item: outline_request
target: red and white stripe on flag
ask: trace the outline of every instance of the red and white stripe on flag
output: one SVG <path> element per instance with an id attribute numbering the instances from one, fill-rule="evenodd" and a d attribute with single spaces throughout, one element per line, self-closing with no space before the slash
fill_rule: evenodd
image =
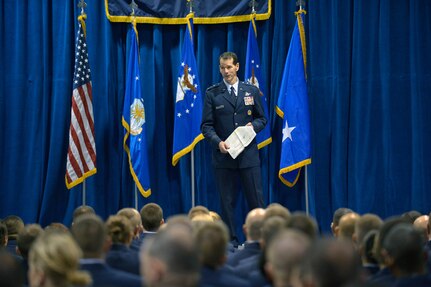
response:
<path id="1" fill-rule="evenodd" d="M 79 27 L 77 41 L 75 52 L 75 67 L 73 87 L 71 114 L 71 121 L 69 133 L 69 145 L 67 157 L 66 176 L 65 176 L 67 188 L 71 188 L 82 182 L 86 178 L 96 173 L 96 154 L 93 111 L 92 100 L 92 87 L 90 73 L 90 67 L 88 61 L 88 56 L 85 38 L 81 25 Z"/>

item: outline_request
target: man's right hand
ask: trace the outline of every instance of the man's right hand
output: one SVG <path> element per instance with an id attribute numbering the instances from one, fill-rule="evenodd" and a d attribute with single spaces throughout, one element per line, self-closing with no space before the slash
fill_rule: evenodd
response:
<path id="1" fill-rule="evenodd" d="M 228 144 L 223 141 L 222 140 L 219 144 L 219 148 L 222 154 L 223 152 L 224 154 L 228 152 L 227 150 L 230 148 Z"/>

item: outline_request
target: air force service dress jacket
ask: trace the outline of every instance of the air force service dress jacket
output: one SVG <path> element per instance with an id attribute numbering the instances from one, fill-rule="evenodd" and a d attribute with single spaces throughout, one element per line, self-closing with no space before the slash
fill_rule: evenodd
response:
<path id="1" fill-rule="evenodd" d="M 262 105 L 259 89 L 252 85 L 240 81 L 238 87 L 237 96 L 232 96 L 228 90 L 226 85 L 223 81 L 210 87 L 206 91 L 201 128 L 204 137 L 209 140 L 213 148 L 212 157 L 212 161 L 215 168 L 246 168 L 260 166 L 260 160 L 255 138 L 236 159 L 232 158 L 229 153 L 224 154 L 219 151 L 219 143 L 226 140 L 231 133 L 238 127 L 243 126 L 251 122 L 256 133 L 260 132 L 265 126 L 267 122 Z"/>

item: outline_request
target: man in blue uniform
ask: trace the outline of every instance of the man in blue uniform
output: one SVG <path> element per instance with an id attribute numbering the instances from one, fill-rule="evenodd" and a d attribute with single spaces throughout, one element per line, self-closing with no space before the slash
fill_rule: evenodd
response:
<path id="1" fill-rule="evenodd" d="M 238 191 L 237 184 L 240 178 L 249 209 L 263 207 L 262 185 L 259 154 L 255 138 L 239 156 L 233 159 L 228 152 L 229 146 L 225 141 L 236 128 L 242 126 L 252 126 L 256 134 L 265 127 L 267 121 L 264 114 L 259 91 L 255 86 L 239 81 L 237 74 L 239 67 L 238 58 L 234 52 L 225 52 L 219 56 L 219 69 L 224 81 L 207 88 L 203 110 L 203 117 L 201 127 L 202 132 L 213 148 L 212 160 L 215 171 L 216 180 L 221 199 L 222 217 L 228 226 L 232 241 L 236 239 L 233 209 L 237 198 Z"/>

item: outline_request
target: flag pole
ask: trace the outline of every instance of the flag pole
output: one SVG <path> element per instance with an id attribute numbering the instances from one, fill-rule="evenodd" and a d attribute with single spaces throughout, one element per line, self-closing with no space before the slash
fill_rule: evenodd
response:
<path id="1" fill-rule="evenodd" d="M 194 181 L 195 183 L 194 176 L 195 172 L 194 159 L 194 149 L 192 149 L 191 152 L 191 206 L 194 207 L 195 205 L 195 190 Z M 189 7 L 189 13 L 193 13 L 193 0 L 187 0 L 187 4 Z"/>
<path id="2" fill-rule="evenodd" d="M 82 203 L 85 207 L 86 203 L 86 183 L 85 179 L 82 183 L 83 188 L 82 193 Z"/>
<path id="3" fill-rule="evenodd" d="M 309 216 L 309 199 L 308 182 L 308 167 L 306 164 L 305 169 L 305 177 L 304 181 L 305 189 L 305 197 L 306 211 L 306 215 Z"/>
<path id="4" fill-rule="evenodd" d="M 136 183 L 134 185 L 134 197 L 135 201 L 134 199 L 135 204 L 134 205 L 135 209 L 138 209 L 138 191 Z"/>
<path id="5" fill-rule="evenodd" d="M 306 215 L 309 216 L 309 199 L 308 180 L 308 168 L 306 164 L 305 167 L 305 175 L 304 179 L 305 191 L 305 201 Z M 305 0 L 298 0 L 297 3 L 296 3 L 299 8 L 299 10 L 303 10 L 303 6 L 305 6 Z"/>
<path id="6" fill-rule="evenodd" d="M 194 160 L 194 149 L 192 149 L 191 152 L 191 199 L 192 207 L 196 206 L 195 205 L 195 192 L 194 179 L 195 175 Z"/>

